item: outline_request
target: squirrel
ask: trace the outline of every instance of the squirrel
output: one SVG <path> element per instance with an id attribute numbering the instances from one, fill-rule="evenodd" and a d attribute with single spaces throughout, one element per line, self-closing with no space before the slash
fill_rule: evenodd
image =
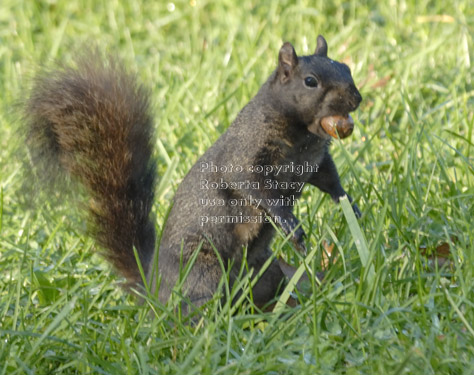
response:
<path id="1" fill-rule="evenodd" d="M 180 276 L 180 268 L 194 261 L 181 288 L 189 304 L 196 307 L 208 302 L 218 290 L 225 269 L 232 287 L 245 260 L 245 269 L 255 275 L 272 255 L 270 247 L 277 225 L 300 251 L 305 251 L 305 233 L 292 211 L 294 201 L 301 196 L 303 186 L 308 183 L 329 194 L 335 202 L 345 195 L 352 201 L 341 185 L 338 173 L 329 151 L 331 137 L 321 124 L 322 120 L 331 116 L 350 120 L 349 113 L 357 109 L 362 99 L 347 65 L 328 58 L 326 41 L 320 34 L 314 54 L 298 57 L 293 46 L 287 42 L 280 48 L 277 67 L 250 102 L 240 111 L 232 124 L 191 168 L 178 187 L 157 248 L 154 218 L 152 214 L 156 176 L 156 160 L 153 154 L 154 132 L 149 91 L 115 59 L 104 60 L 93 54 L 80 57 L 75 66 L 56 68 L 38 75 L 35 79 L 24 109 L 28 132 L 27 143 L 34 161 L 41 169 L 63 171 L 82 184 L 91 198 L 88 210 L 92 221 L 93 235 L 104 250 L 106 257 L 131 285 L 143 285 L 144 281 L 134 251 L 135 247 L 147 283 L 163 303 L 169 299 Z M 274 259 L 252 288 L 253 301 L 258 306 L 264 306 L 277 296 L 285 279 L 284 267 Z M 362 214 L 354 202 L 352 207 L 358 217 Z"/>

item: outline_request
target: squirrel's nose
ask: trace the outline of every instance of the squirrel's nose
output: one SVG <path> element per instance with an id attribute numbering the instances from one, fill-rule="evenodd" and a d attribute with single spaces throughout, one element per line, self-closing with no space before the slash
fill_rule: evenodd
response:
<path id="1" fill-rule="evenodd" d="M 350 101 L 350 104 L 352 108 L 351 111 L 354 111 L 358 107 L 362 100 L 362 97 L 358 90 L 354 87 L 353 87 L 351 91 L 352 91 L 352 97 Z"/>

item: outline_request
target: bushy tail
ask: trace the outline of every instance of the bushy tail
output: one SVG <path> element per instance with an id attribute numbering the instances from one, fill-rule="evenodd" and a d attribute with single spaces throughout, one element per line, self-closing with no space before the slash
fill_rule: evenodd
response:
<path id="1" fill-rule="evenodd" d="M 138 83 L 135 76 L 127 72 L 118 61 L 111 58 L 105 61 L 100 58 L 97 52 L 78 57 L 75 67 L 57 67 L 51 70 L 41 72 L 35 79 L 30 95 L 25 106 L 25 115 L 28 126 L 27 140 L 33 160 L 47 170 L 60 170 L 65 171 L 84 185 L 91 198 L 89 207 L 94 235 L 105 250 L 105 255 L 118 270 L 132 283 L 140 283 L 141 279 L 133 248 L 137 249 L 141 263 L 146 271 L 153 257 L 155 242 L 154 220 L 150 216 L 153 200 L 156 175 L 155 161 L 152 155 L 152 145 L 154 138 L 148 91 Z"/>

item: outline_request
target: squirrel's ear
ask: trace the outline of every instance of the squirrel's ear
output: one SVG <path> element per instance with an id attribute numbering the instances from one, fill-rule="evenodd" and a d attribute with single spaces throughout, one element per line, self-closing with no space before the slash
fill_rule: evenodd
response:
<path id="1" fill-rule="evenodd" d="M 283 82 L 287 80 L 290 76 L 293 70 L 298 64 L 298 59 L 294 48 L 290 42 L 284 43 L 279 52 L 279 64 L 278 71 L 280 78 Z"/>
<path id="2" fill-rule="evenodd" d="M 327 43 L 323 36 L 321 35 L 320 34 L 317 38 L 317 46 L 314 54 L 319 56 L 326 57 L 327 57 L 328 48 Z"/>

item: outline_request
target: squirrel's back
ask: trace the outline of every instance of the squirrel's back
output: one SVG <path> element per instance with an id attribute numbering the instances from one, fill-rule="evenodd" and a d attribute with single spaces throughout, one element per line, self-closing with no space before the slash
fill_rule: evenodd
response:
<path id="1" fill-rule="evenodd" d="M 153 130 L 148 91 L 138 83 L 135 76 L 124 69 L 119 61 L 110 58 L 105 61 L 95 53 L 89 53 L 77 58 L 75 67 L 57 67 L 52 70 L 45 70 L 36 76 L 30 95 L 25 106 L 25 116 L 28 123 L 28 133 L 27 140 L 33 161 L 46 172 L 66 172 L 85 186 L 91 197 L 89 208 L 94 235 L 105 250 L 105 255 L 120 272 L 132 283 L 141 283 L 141 277 L 132 247 L 137 249 L 145 273 L 154 253 L 155 241 L 154 221 L 150 217 L 154 194 L 155 176 L 155 162 L 152 156 Z"/>

